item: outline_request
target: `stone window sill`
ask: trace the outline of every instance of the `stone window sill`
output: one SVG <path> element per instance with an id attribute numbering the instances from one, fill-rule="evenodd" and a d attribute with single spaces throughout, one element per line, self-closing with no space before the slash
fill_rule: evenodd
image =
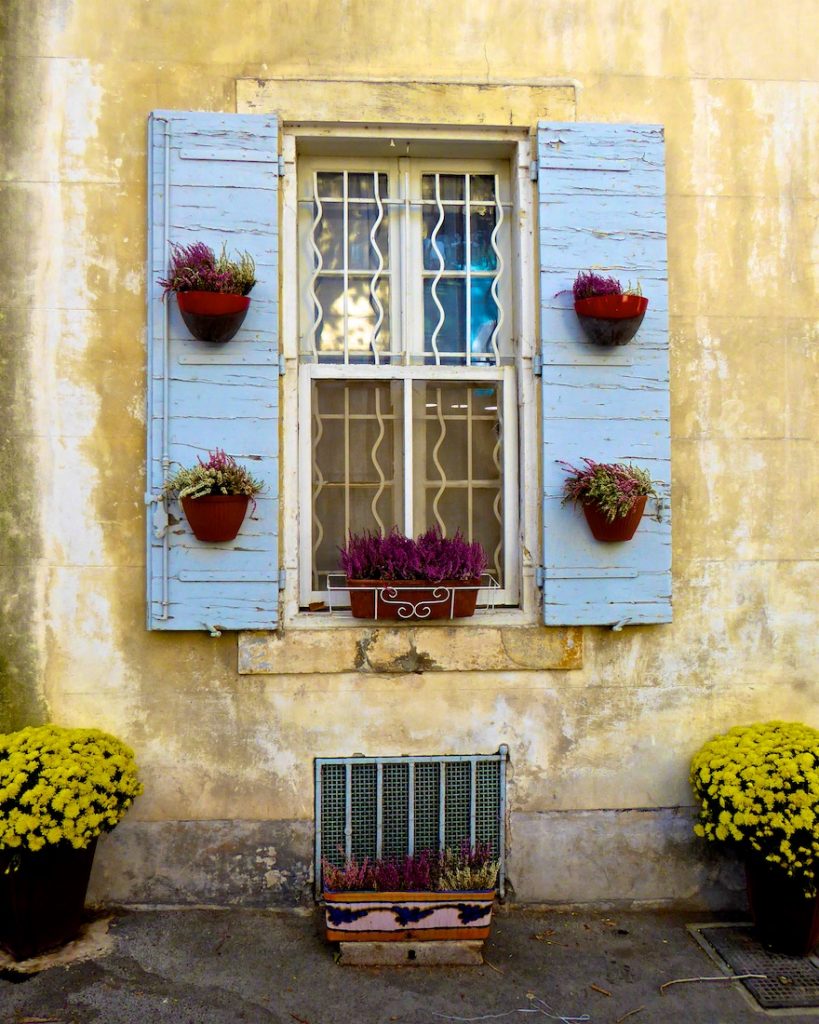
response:
<path id="1" fill-rule="evenodd" d="M 341 626 L 333 629 L 303 627 L 276 632 L 240 632 L 238 638 L 238 672 L 247 675 L 337 674 L 350 672 L 394 674 L 434 672 L 469 672 L 482 671 L 505 672 L 580 669 L 583 661 L 583 633 L 581 627 L 548 627 L 527 625 L 415 626 Z"/>

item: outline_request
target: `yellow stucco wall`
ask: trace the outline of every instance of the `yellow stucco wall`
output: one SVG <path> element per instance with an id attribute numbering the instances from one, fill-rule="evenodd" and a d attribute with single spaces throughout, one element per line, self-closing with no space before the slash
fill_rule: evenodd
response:
<path id="1" fill-rule="evenodd" d="M 518 812 L 675 806 L 688 803 L 687 759 L 702 740 L 728 725 L 771 716 L 819 723 L 815 602 L 817 270 L 819 94 L 815 53 L 819 7 L 813 0 L 657 0 L 518 0 L 484 5 L 426 0 L 346 1 L 245 0 L 243 4 L 17 0 L 9 6 L 5 73 L 12 95 L 5 160 L 6 244 L 15 257 L 2 320 L 15 378 L 10 431 L 11 474 L 34 499 L 9 499 L 0 516 L 17 535 L 31 533 L 7 558 L 6 609 L 22 648 L 6 639 L 7 726 L 44 715 L 67 724 L 97 724 L 127 738 L 137 749 L 147 789 L 133 816 L 142 820 L 311 818 L 311 757 L 319 755 L 487 750 L 511 744 L 510 800 Z M 675 623 L 668 626 L 585 631 L 583 668 L 568 671 L 392 675 L 239 676 L 235 636 L 146 634 L 143 611 L 145 123 L 150 108 L 235 110 L 240 79 L 308 80 L 311 109 L 335 109 L 327 79 L 343 79 L 350 102 L 371 102 L 387 121 L 404 82 L 559 84 L 570 93 L 577 120 L 658 122 L 666 125 L 671 333 Z M 381 99 L 361 80 L 390 79 Z M 474 118 L 482 119 L 481 90 L 472 88 Z"/>

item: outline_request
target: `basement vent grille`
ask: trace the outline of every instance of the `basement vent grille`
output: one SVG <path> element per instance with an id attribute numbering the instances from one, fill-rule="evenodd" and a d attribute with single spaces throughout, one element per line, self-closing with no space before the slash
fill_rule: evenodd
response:
<path id="1" fill-rule="evenodd" d="M 503 744 L 495 754 L 380 757 L 317 758 L 315 762 L 316 872 L 316 896 L 321 896 L 321 858 L 340 866 L 345 857 L 398 857 L 425 849 L 458 848 L 462 842 L 488 843 L 500 859 L 499 892 L 503 895 L 505 875 L 505 784 L 508 747 Z"/>

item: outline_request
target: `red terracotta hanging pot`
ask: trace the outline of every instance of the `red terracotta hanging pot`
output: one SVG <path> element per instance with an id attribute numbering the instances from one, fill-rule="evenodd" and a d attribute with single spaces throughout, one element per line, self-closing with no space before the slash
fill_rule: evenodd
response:
<path id="1" fill-rule="evenodd" d="M 244 321 L 251 301 L 249 297 L 237 294 L 201 291 L 182 291 L 176 293 L 178 306 L 183 320 L 191 334 L 199 340 L 211 342 L 227 342 L 235 336 Z"/>
<path id="2" fill-rule="evenodd" d="M 185 497 L 180 500 L 190 527 L 198 540 L 205 542 L 223 542 L 235 539 L 245 518 L 250 497 L 246 495 L 208 495 L 198 498 Z"/>
<path id="3" fill-rule="evenodd" d="M 604 346 L 616 346 L 626 344 L 633 339 L 643 321 L 648 304 L 648 299 L 642 296 L 630 294 L 613 294 L 596 296 L 576 300 L 574 306 L 581 326 L 588 339 L 593 343 Z"/>
<path id="4" fill-rule="evenodd" d="M 635 500 L 634 504 L 626 516 L 619 516 L 610 522 L 603 511 L 595 504 L 583 504 L 583 510 L 588 524 L 595 539 L 607 542 L 618 542 L 627 541 L 632 539 L 642 518 L 647 500 L 647 496 L 641 496 Z"/>

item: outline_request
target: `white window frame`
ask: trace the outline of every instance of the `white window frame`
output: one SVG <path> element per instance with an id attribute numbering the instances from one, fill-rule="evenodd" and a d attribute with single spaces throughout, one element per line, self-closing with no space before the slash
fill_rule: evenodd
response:
<path id="1" fill-rule="evenodd" d="M 282 186 L 282 348 L 286 370 L 282 397 L 283 431 L 282 441 L 283 565 L 285 569 L 283 625 L 308 628 L 349 625 L 355 621 L 346 613 L 317 615 L 303 610 L 304 596 L 299 567 L 311 567 L 312 551 L 307 529 L 300 535 L 299 525 L 303 515 L 312 516 L 311 474 L 300 473 L 300 465 L 310 465 L 310 429 L 291 429 L 301 425 L 299 409 L 309 408 L 311 379 L 339 379 L 338 365 L 313 363 L 304 367 L 299 358 L 301 302 L 299 267 L 297 160 L 300 150 L 369 155 L 385 153 L 384 147 L 423 149 L 433 168 L 441 159 L 460 158 L 471 164 L 484 156 L 491 160 L 500 156 L 509 161 L 512 215 L 510 219 L 512 256 L 510 276 L 516 328 L 512 340 L 514 367 L 392 365 L 408 390 L 413 379 L 472 380 L 503 380 L 505 443 L 516 446 L 520 457 L 511 460 L 519 474 L 506 474 L 504 502 L 518 511 L 514 526 L 504 533 L 504 543 L 512 553 L 518 608 L 503 607 L 464 621 L 464 625 L 536 623 L 537 603 L 534 584 L 539 497 L 534 481 L 538 479 L 536 397 L 532 370 L 535 342 L 534 190 L 529 174 L 530 146 L 528 134 L 518 129 L 485 131 L 453 128 L 349 129 L 324 126 L 285 126 L 283 136 L 284 178 Z M 355 376 L 364 379 L 378 376 L 378 366 L 356 365 Z M 411 425 L 412 406 L 404 402 L 405 429 Z"/>

